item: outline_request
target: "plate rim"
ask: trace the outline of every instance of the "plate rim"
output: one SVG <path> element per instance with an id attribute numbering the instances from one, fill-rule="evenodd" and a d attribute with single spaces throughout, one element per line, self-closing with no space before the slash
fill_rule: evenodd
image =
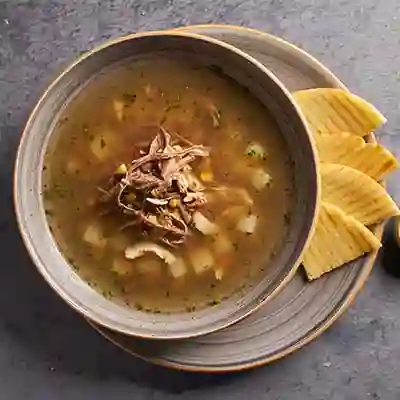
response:
<path id="1" fill-rule="evenodd" d="M 96 325 L 93 321 L 86 319 L 90 326 L 106 339 L 129 354 L 148 362 L 161 366 L 181 371 L 212 373 L 221 373 L 243 371 L 268 364 L 283 358 L 297 351 L 317 338 L 327 330 L 336 321 L 340 318 L 353 302 L 355 298 L 363 287 L 373 268 L 379 249 L 368 255 L 354 283 L 349 289 L 342 303 L 338 303 L 338 307 L 333 310 L 326 318 L 316 325 L 303 337 L 294 343 L 260 360 L 240 364 L 236 366 L 222 367 L 205 367 L 189 365 L 185 365 L 156 357 L 146 357 L 126 347 L 104 331 L 102 327 Z M 318 70 L 332 81 L 332 87 L 348 90 L 344 83 L 316 58 L 296 45 L 286 40 L 274 35 L 257 29 L 234 25 L 224 24 L 196 24 L 169 29 L 165 31 L 183 31 L 195 29 L 204 29 L 208 28 L 247 32 L 261 36 L 270 41 L 279 42 L 281 45 L 289 48 L 306 61 L 311 62 Z M 373 230 L 374 233 L 381 241 L 383 232 L 384 223 L 380 223 Z M 372 133 L 367 137 L 367 141 L 376 142 L 375 136 Z M 198 33 L 207 36 L 206 32 Z"/>

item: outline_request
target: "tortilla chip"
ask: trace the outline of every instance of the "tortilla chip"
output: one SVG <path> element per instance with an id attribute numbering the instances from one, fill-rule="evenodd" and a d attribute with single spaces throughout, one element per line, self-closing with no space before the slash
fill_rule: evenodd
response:
<path id="1" fill-rule="evenodd" d="M 400 215 L 400 211 L 395 203 L 380 184 L 367 175 L 352 168 L 343 165 L 331 163 L 322 163 L 320 166 L 321 182 L 321 197 L 322 201 L 332 204 L 340 208 L 346 214 L 356 219 L 363 224 L 368 226 L 382 221 L 396 215 Z"/>
<path id="2" fill-rule="evenodd" d="M 397 159 L 384 147 L 376 143 L 366 143 L 363 138 L 343 132 L 336 135 L 319 135 L 316 139 L 316 145 L 320 161 L 327 163 L 338 163 L 355 169 L 366 174 L 376 181 L 380 180 L 386 175 L 398 167 Z"/>
<path id="3" fill-rule="evenodd" d="M 380 247 L 380 243 L 377 237 L 361 223 L 352 217 L 345 214 L 337 207 L 331 204 L 322 202 L 319 209 L 317 222 L 314 234 L 303 256 L 303 266 L 309 280 L 315 279 L 328 272 L 341 266 L 346 263 L 354 260 L 363 255 Z"/>
<path id="4" fill-rule="evenodd" d="M 302 90 L 293 93 L 294 99 L 301 109 L 308 123 L 311 130 L 314 134 L 337 134 L 343 132 L 349 132 L 354 135 L 362 137 L 367 135 L 386 122 L 385 117 L 372 105 L 363 99 L 342 89 L 319 88 L 317 89 Z"/>

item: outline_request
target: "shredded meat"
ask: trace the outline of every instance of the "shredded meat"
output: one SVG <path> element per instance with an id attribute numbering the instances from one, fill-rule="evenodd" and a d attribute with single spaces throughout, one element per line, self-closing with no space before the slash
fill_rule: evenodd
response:
<path id="1" fill-rule="evenodd" d="M 131 161 L 122 174 L 116 174 L 110 179 L 107 187 L 99 189 L 101 193 L 101 202 L 107 205 L 112 204 L 129 219 L 122 227 L 123 229 L 133 226 L 138 226 L 143 232 L 160 241 L 172 247 L 182 244 L 190 233 L 189 228 L 194 212 L 206 203 L 206 198 L 202 192 L 205 188 L 194 173 L 191 165 L 195 160 L 209 156 L 209 151 L 206 147 L 181 140 L 178 134 L 176 144 L 172 141 L 171 135 L 160 125 L 158 133 L 147 146 L 141 146 L 135 154 L 140 155 Z"/>

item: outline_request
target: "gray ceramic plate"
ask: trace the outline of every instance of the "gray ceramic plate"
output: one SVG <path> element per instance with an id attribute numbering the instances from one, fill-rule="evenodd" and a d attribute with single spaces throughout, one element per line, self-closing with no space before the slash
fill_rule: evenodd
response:
<path id="1" fill-rule="evenodd" d="M 130 353 L 152 362 L 179 369 L 201 371 L 228 371 L 246 369 L 270 362 L 283 357 L 298 349 L 315 338 L 330 326 L 346 309 L 365 282 L 372 268 L 377 254 L 373 253 L 368 256 L 339 269 L 312 283 L 307 284 L 302 271 L 298 271 L 294 279 L 272 300 L 251 316 L 235 325 L 213 334 L 194 339 L 164 343 L 142 340 L 137 340 L 96 327 L 107 338 Z M 249 53 L 271 69 L 291 91 L 315 87 L 343 87 L 342 83 L 328 70 L 308 54 L 292 45 L 275 37 L 254 30 L 225 26 L 208 25 L 185 28 L 190 31 L 208 35 L 227 42 Z M 380 237 L 382 232 L 382 227 L 378 227 L 375 233 Z"/>

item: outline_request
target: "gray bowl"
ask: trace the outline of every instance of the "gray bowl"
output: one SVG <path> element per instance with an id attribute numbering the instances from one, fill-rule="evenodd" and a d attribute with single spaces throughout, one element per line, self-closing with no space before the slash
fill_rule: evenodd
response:
<path id="1" fill-rule="evenodd" d="M 260 63 L 245 53 L 232 46 L 217 40 L 194 34 L 166 31 L 136 34 L 114 40 L 102 45 L 82 56 L 66 69 L 49 87 L 38 102 L 29 119 L 22 136 L 15 167 L 14 194 L 15 208 L 20 230 L 26 246 L 39 271 L 51 286 L 67 303 L 86 317 L 101 325 L 125 334 L 154 339 L 172 339 L 193 337 L 216 331 L 244 318 L 274 296 L 294 275 L 301 260 L 302 253 L 313 231 L 317 204 L 319 197 L 319 182 L 315 152 L 310 134 L 304 120 L 289 93 L 276 77 Z M 290 223 L 289 232 L 282 249 L 268 268 L 258 283 L 244 293 L 238 293 L 217 306 L 198 311 L 178 314 L 151 314 L 129 308 L 105 298 L 93 289 L 75 273 L 58 249 L 46 221 L 41 195 L 43 158 L 49 139 L 53 133 L 61 109 L 88 80 L 112 64 L 133 56 L 138 57 L 161 51 L 176 52 L 202 57 L 202 61 L 216 66 L 244 86 L 263 103 L 277 123 L 286 142 L 294 164 L 295 205 Z"/>

